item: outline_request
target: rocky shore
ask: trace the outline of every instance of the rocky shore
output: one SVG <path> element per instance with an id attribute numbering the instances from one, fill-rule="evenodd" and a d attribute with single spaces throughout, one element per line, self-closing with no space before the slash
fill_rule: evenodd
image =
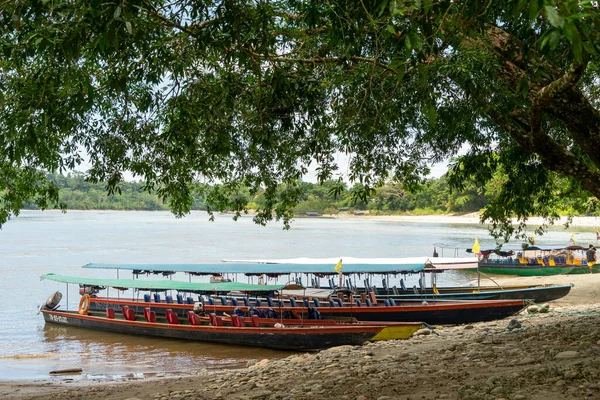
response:
<path id="1" fill-rule="evenodd" d="M 535 306 L 509 319 L 458 326 L 438 326 L 434 330 L 424 329 L 408 340 L 370 343 L 360 346 L 343 346 L 315 353 L 297 354 L 281 359 L 251 361 L 247 367 L 239 370 L 207 371 L 190 371 L 190 376 L 183 376 L 104 383 L 69 382 L 15 383 L 0 384 L 0 395 L 4 398 L 35 399 L 52 398 L 73 399 L 302 399 L 350 399 L 354 400 L 419 399 L 570 399 L 600 398 L 600 274 L 543 278 L 558 283 L 576 282 L 568 297 L 549 304 L 549 313 Z M 539 283 L 540 279 L 529 278 Z"/>

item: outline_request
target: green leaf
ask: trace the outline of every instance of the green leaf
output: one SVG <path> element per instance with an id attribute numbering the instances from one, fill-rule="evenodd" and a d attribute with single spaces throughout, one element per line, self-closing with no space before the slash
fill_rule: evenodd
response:
<path id="1" fill-rule="evenodd" d="M 120 17 L 121 13 L 121 11 L 122 11 L 120 6 L 117 6 L 115 9 L 113 17 L 114 19 L 118 19 Z"/>
<path id="2" fill-rule="evenodd" d="M 546 12 L 546 17 L 551 25 L 555 27 L 559 27 L 562 28 L 564 24 L 564 19 L 559 15 L 557 10 L 553 6 L 549 5 L 550 6 L 545 6 L 544 8 Z"/>
<path id="3" fill-rule="evenodd" d="M 578 30 L 575 24 L 571 22 L 567 22 L 563 29 L 563 33 L 567 39 L 571 44 L 571 48 L 576 60 L 580 61 L 582 58 L 582 53 L 583 49 L 580 35 Z"/>
<path id="4" fill-rule="evenodd" d="M 423 7 L 425 15 L 427 16 L 431 10 L 433 3 L 433 1 L 431 0 L 424 0 L 423 3 Z"/>
<path id="5" fill-rule="evenodd" d="M 387 28 L 386 28 L 389 33 L 394 34 L 396 33 L 396 30 L 394 26 L 392 25 L 387 25 Z"/>
<path id="6" fill-rule="evenodd" d="M 536 19 L 538 17 L 539 13 L 538 3 L 537 0 L 530 0 L 529 5 L 529 19 L 532 21 Z"/>
<path id="7" fill-rule="evenodd" d="M 592 44 L 588 42 L 584 42 L 582 43 L 584 50 L 590 54 L 594 55 L 598 54 L 597 53 L 596 49 L 593 44 Z"/>
<path id="8" fill-rule="evenodd" d="M 437 115 L 435 107 L 433 104 L 429 104 L 431 105 L 428 105 L 426 111 L 428 118 L 430 127 L 435 127 L 436 123 L 436 115 Z"/>
<path id="9" fill-rule="evenodd" d="M 410 41 L 413 48 L 415 49 L 419 49 L 419 51 L 422 47 L 422 44 L 420 36 L 414 31 L 410 31 L 408 35 L 410 37 Z"/>
<path id="10" fill-rule="evenodd" d="M 132 25 L 130 21 L 125 21 L 125 25 L 127 30 L 129 34 L 132 34 Z"/>
<path id="11" fill-rule="evenodd" d="M 406 35 L 404 39 L 404 43 L 406 50 L 410 50 L 409 51 L 413 49 L 413 47 L 410 40 L 410 35 Z"/>

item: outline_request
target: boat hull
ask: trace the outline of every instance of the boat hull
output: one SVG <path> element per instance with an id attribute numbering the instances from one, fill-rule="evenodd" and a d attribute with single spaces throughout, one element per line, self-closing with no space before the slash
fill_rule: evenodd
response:
<path id="1" fill-rule="evenodd" d="M 528 304 L 526 300 L 486 300 L 484 301 L 447 301 L 407 302 L 401 305 L 391 306 L 376 305 L 372 306 L 362 306 L 348 305 L 340 307 L 321 306 L 317 308 L 323 318 L 346 318 L 353 317 L 361 321 L 372 321 L 409 322 L 420 321 L 430 324 L 448 324 L 452 325 L 500 319 L 516 314 Z M 132 300 L 93 298 L 91 304 L 91 310 L 102 310 L 110 307 L 119 310 L 123 304 L 135 308 L 137 312 L 142 312 L 144 307 L 149 307 L 158 314 L 163 314 L 168 307 L 183 316 L 187 309 L 192 310 L 192 305 L 167 303 L 141 302 Z M 242 306 L 206 305 L 207 312 L 213 312 L 217 314 L 232 314 L 236 308 L 242 311 L 247 315 L 250 307 Z M 299 319 L 306 319 L 310 315 L 308 307 L 287 307 L 273 309 L 280 314 L 286 310 L 292 313 Z M 269 307 L 255 307 L 266 311 Z"/>
<path id="2" fill-rule="evenodd" d="M 151 336 L 244 346 L 250 346 L 284 350 L 307 351 L 319 350 L 342 345 L 360 345 L 372 339 L 385 330 L 386 326 L 320 326 L 277 328 L 265 328 L 199 325 L 175 325 L 164 323 L 152 323 L 144 321 L 133 321 L 86 315 L 82 315 L 70 312 L 43 310 L 44 320 L 48 323 L 127 334 Z M 412 327 L 413 332 L 419 327 Z"/>
<path id="3" fill-rule="evenodd" d="M 600 264 L 597 264 L 590 268 L 588 265 L 583 265 L 543 266 L 539 264 L 512 264 L 490 263 L 480 263 L 479 268 L 469 270 L 478 271 L 487 274 L 507 275 L 528 276 L 545 276 L 564 275 L 581 274 L 600 273 Z"/>
<path id="4" fill-rule="evenodd" d="M 503 300 L 499 301 L 467 301 L 463 302 L 451 301 L 443 301 L 425 302 L 428 304 L 414 305 L 380 306 L 360 307 L 319 307 L 322 318 L 341 316 L 354 317 L 363 322 L 376 321 L 395 321 L 399 322 L 416 321 L 422 321 L 432 325 L 441 324 L 454 325 L 503 319 L 519 312 L 526 306 L 525 302 L 520 300 Z"/>
<path id="5" fill-rule="evenodd" d="M 498 300 L 529 299 L 537 303 L 542 303 L 551 301 L 562 298 L 568 294 L 573 286 L 571 283 L 570 285 L 550 286 L 541 286 L 512 289 L 479 289 L 474 287 L 466 289 L 462 288 L 452 291 L 444 291 L 444 289 L 438 289 L 439 294 L 435 294 L 429 290 L 427 292 L 417 294 L 413 292 L 405 291 L 398 294 L 391 294 L 376 297 L 383 299 L 390 298 L 401 300 L 418 300 L 422 299 L 449 300 Z"/>

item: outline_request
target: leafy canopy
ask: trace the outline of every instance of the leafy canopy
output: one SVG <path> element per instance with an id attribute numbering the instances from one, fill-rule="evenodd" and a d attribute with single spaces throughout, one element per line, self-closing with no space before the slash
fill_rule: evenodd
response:
<path id="1" fill-rule="evenodd" d="M 524 223 L 530 215 L 542 215 L 550 222 L 556 217 L 556 198 L 566 186 L 557 185 L 556 173 L 587 197 L 600 196 L 600 115 L 598 111 L 598 54 L 600 13 L 595 2 L 568 0 L 443 1 L 423 0 L 352 1 L 304 0 L 256 1 L 135 0 L 131 1 L 63 0 L 15 0 L 0 2 L 0 130 L 0 224 L 32 198 L 42 207 L 60 203 L 56 189 L 38 171 L 62 172 L 90 159 L 89 180 L 106 182 L 108 193 L 118 192 L 124 171 L 129 171 L 166 199 L 176 216 L 187 214 L 196 194 L 203 194 L 211 210 L 231 209 L 243 213 L 245 205 L 231 194 L 246 186 L 254 193 L 264 188 L 264 203 L 255 219 L 260 224 L 275 218 L 288 224 L 300 192 L 300 178 L 315 164 L 321 181 L 340 176 L 335 152 L 350 153 L 350 179 L 361 184 L 355 199 L 364 200 L 387 179 L 414 189 L 429 172 L 429 165 L 455 156 L 448 175 L 453 186 L 494 181 L 499 186 L 481 218 L 493 220 L 498 234 L 514 234 L 508 220 L 515 215 Z"/>

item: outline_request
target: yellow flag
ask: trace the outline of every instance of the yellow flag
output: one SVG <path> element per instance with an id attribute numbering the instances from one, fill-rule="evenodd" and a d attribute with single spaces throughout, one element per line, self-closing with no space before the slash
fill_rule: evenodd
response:
<path id="1" fill-rule="evenodd" d="M 339 274 L 341 274 L 342 270 L 342 261 L 341 258 L 339 262 L 338 262 L 334 268 L 335 271 Z"/>
<path id="2" fill-rule="evenodd" d="M 480 246 L 478 242 L 478 240 L 475 236 L 475 241 L 473 246 L 472 249 L 472 253 L 478 254 L 480 251 Z"/>

